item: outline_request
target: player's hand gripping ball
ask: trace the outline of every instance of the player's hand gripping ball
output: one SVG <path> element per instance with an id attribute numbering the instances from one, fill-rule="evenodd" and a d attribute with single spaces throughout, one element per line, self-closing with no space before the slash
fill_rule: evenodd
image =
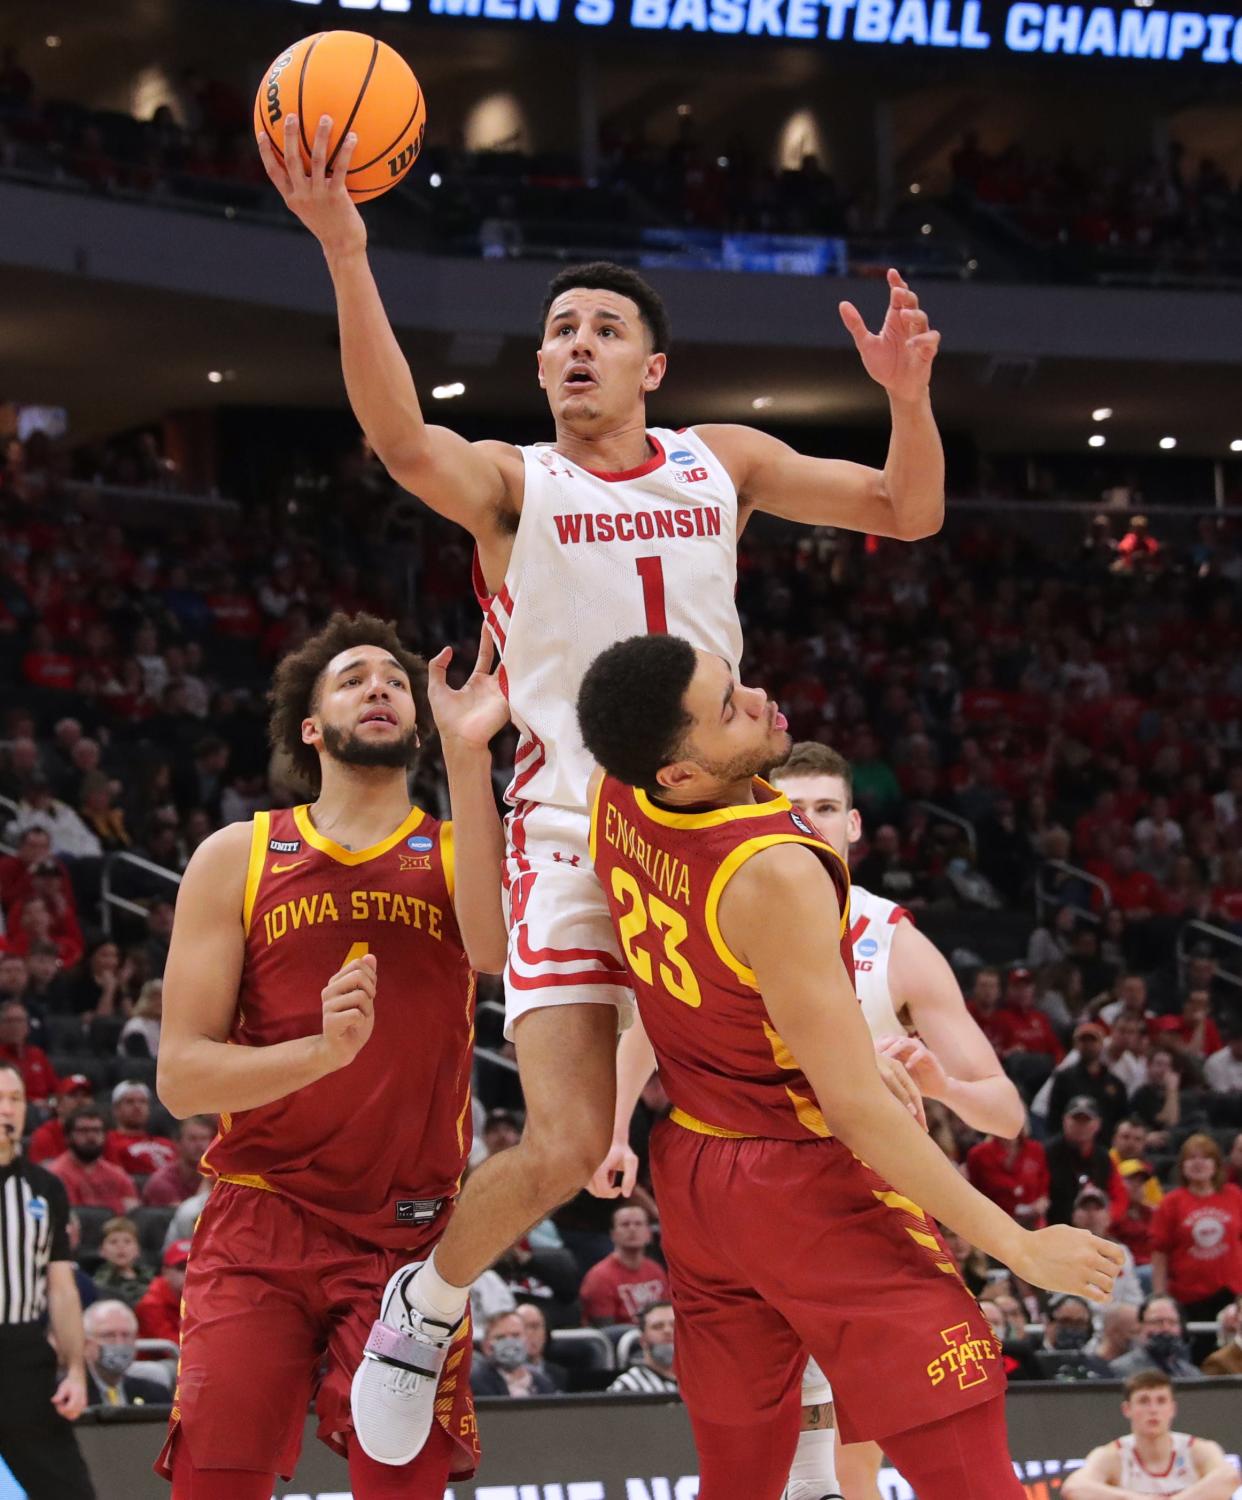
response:
<path id="1" fill-rule="evenodd" d="M 386 43 L 354 31 L 326 31 L 304 38 L 280 54 L 264 74 L 255 100 L 255 136 L 266 139 L 277 159 L 284 165 L 286 147 L 285 116 L 296 115 L 301 172 L 311 173 L 316 128 L 326 115 L 331 121 L 323 170 L 330 176 L 349 134 L 357 140 L 344 162 L 348 195 L 359 204 L 393 188 L 408 172 L 421 151 L 426 119 L 425 101 L 417 79 L 404 59 Z"/>

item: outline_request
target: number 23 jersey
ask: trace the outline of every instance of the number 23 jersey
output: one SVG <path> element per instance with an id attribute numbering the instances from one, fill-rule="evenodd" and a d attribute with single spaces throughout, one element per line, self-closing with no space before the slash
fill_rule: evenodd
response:
<path id="1" fill-rule="evenodd" d="M 474 586 L 501 657 L 500 678 L 520 737 L 508 800 L 547 803 L 584 811 L 593 762 L 582 744 L 576 717 L 576 695 L 587 668 L 607 646 L 634 635 L 665 632 L 682 636 L 698 648 L 724 657 L 736 673 L 743 645 L 735 601 L 738 497 L 726 468 L 693 430 L 647 430 L 648 460 L 632 470 L 608 473 L 585 469 L 547 445 L 522 448 L 525 470 L 522 512 L 503 586 L 496 595 L 488 595 L 476 558 Z"/>

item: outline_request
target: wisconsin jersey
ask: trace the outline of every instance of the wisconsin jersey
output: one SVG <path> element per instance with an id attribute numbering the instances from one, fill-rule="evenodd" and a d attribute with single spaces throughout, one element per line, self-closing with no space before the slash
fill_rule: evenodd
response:
<path id="1" fill-rule="evenodd" d="M 500 654 L 500 679 L 520 736 L 508 801 L 544 803 L 583 810 L 594 764 L 581 742 L 576 715 L 576 695 L 587 668 L 608 645 L 635 634 L 672 632 L 738 666 L 743 643 L 735 604 L 737 496 L 727 470 L 692 430 L 649 429 L 651 456 L 636 469 L 611 473 L 588 470 L 543 444 L 524 448 L 525 486 L 521 517 L 503 586 L 495 596 L 488 595 L 476 559 L 475 588 Z"/>
<path id="2" fill-rule="evenodd" d="M 437 1201 L 455 1196 L 471 1143 L 470 1079 L 475 987 L 454 914 L 452 827 L 415 810 L 387 839 L 362 851 L 349 851 L 316 831 L 307 807 L 255 815 L 244 905 L 245 953 L 237 1013 L 229 1041 L 240 1046 L 265 1046 L 322 1032 L 321 990 L 346 961 L 370 953 L 378 960 L 374 1030 L 350 1065 L 265 1106 L 221 1116 L 219 1135 L 204 1159 L 204 1168 L 225 1181 L 284 1194 L 364 1240 L 387 1249 L 409 1245 L 436 1211 Z"/>
<path id="3" fill-rule="evenodd" d="M 1199 1478 L 1191 1453 L 1195 1440 L 1193 1436 L 1183 1433 L 1171 1432 L 1172 1456 L 1168 1468 L 1158 1474 L 1145 1467 L 1138 1453 L 1136 1440 L 1133 1435 L 1126 1435 L 1116 1441 L 1120 1453 L 1119 1488 L 1128 1493 L 1156 1496 L 1175 1496 L 1192 1487 Z"/>
<path id="4" fill-rule="evenodd" d="M 776 843 L 804 844 L 816 853 L 832 877 L 841 905 L 840 943 L 843 958 L 850 969 L 848 872 L 837 852 L 810 832 L 784 795 L 757 780 L 756 803 L 696 813 L 674 813 L 655 804 L 642 792 L 605 776 L 592 806 L 591 856 L 611 912 L 640 1009 L 677 1122 L 708 1134 L 803 1140 L 830 1135 L 806 1077 L 769 1020 L 753 972 L 730 951 L 718 925 L 718 907 L 727 884 L 748 859 Z"/>
<path id="5" fill-rule="evenodd" d="M 905 1029 L 898 1018 L 889 983 L 889 965 L 898 924 L 911 915 L 905 909 L 854 884 L 851 888 L 851 923 L 850 938 L 853 955 L 856 990 L 872 1036 L 902 1035 Z"/>

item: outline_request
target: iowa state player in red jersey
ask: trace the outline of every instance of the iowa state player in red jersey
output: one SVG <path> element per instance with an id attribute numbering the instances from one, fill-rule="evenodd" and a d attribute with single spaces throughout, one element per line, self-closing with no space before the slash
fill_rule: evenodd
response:
<path id="1" fill-rule="evenodd" d="M 196 852 L 181 887 L 166 977 L 158 1091 L 173 1114 L 219 1113 L 221 1130 L 202 1163 L 218 1179 L 196 1229 L 185 1287 L 180 1370 L 170 1432 L 158 1467 L 173 1480 L 173 1500 L 270 1500 L 275 1474 L 292 1475 L 309 1400 L 315 1394 L 320 1436 L 349 1460 L 352 1491 L 361 1500 L 392 1496 L 441 1500 L 449 1476 L 473 1473 L 478 1451 L 469 1387 L 470 1329 L 462 1325 L 440 1373 L 432 1436 L 417 1459 L 401 1469 L 376 1462 L 360 1449 L 350 1418 L 350 1379 L 395 1269 L 435 1244 L 450 1215 L 469 1149 L 475 969 L 499 969 L 507 943 L 499 896 L 502 833 L 493 800 L 488 742 L 507 714 L 484 640 L 474 674 L 459 692 L 446 685 L 447 650 L 427 668 L 379 618 L 339 615 L 278 667 L 271 695 L 271 737 L 318 790 L 315 802 L 221 829 Z M 406 778 L 418 745 L 416 700 L 426 682 L 441 736 L 456 822 L 441 823 L 410 804 Z M 391 1335 L 383 1347 L 394 1365 L 410 1356 Z"/>
<path id="2" fill-rule="evenodd" d="M 1118 1248 L 1079 1230 L 1026 1230 L 967 1184 L 884 1084 L 850 976 L 847 867 L 779 793 L 757 779 L 789 754 L 784 721 L 762 690 L 738 686 L 728 663 L 673 636 L 645 636 L 613 645 L 587 671 L 577 702 L 583 741 L 605 770 L 595 781 L 590 844 L 673 1112 L 652 1137 L 652 1167 L 678 1321 L 678 1374 L 700 1451 L 700 1500 L 776 1500 L 785 1484 L 798 1433 L 801 1376 L 808 1348 L 833 1382 L 844 1439 L 877 1438 L 922 1500 L 1000 1500 L 1023 1495 L 1007 1453 L 1000 1352 L 928 1213 L 1037 1284 L 1105 1300 L 1120 1262 Z"/>

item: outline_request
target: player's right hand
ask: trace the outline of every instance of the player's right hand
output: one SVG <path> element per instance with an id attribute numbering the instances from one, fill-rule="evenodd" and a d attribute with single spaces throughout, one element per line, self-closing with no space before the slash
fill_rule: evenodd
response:
<path id="1" fill-rule="evenodd" d="M 1024 1232 L 1019 1252 L 1010 1258 L 1010 1269 L 1023 1279 L 1049 1291 L 1074 1294 L 1096 1303 L 1108 1303 L 1114 1281 L 1125 1263 L 1121 1246 L 1069 1225 L 1054 1225 L 1043 1229 Z"/>
<path id="2" fill-rule="evenodd" d="M 377 961 L 375 955 L 368 954 L 348 963 L 334 975 L 322 992 L 322 1037 L 331 1067 L 335 1070 L 348 1065 L 370 1038 L 374 1024 L 374 1006 L 377 978 Z"/>
<path id="3" fill-rule="evenodd" d="M 920 1127 L 926 1130 L 927 1124 L 922 1094 L 902 1062 L 882 1053 L 877 1053 L 876 1060 L 877 1068 L 885 1085 L 897 1100 L 914 1116 Z"/>
<path id="4" fill-rule="evenodd" d="M 283 162 L 265 132 L 258 137 L 258 147 L 266 172 L 291 211 L 314 234 L 326 252 L 338 253 L 364 249 L 367 241 L 366 227 L 358 208 L 348 194 L 346 174 L 356 147 L 357 136 L 347 134 L 328 174 L 326 167 L 332 122 L 329 116 L 322 117 L 316 128 L 312 144 L 310 173 L 305 170 L 299 142 L 298 116 L 291 114 L 284 116 Z"/>
<path id="5" fill-rule="evenodd" d="M 607 1156 L 588 1183 L 589 1192 L 598 1198 L 629 1198 L 634 1190 L 638 1167 L 638 1158 L 626 1142 L 614 1142 Z"/>

